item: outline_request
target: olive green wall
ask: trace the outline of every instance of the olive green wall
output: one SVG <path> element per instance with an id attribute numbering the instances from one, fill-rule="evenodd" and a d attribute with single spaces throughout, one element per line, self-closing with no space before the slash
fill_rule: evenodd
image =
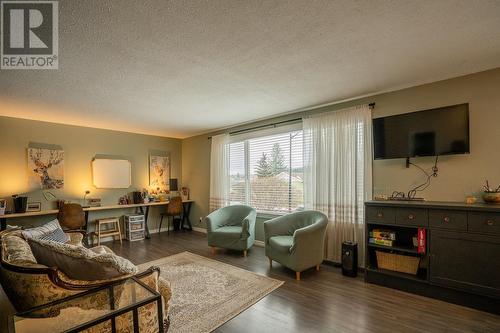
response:
<path id="1" fill-rule="evenodd" d="M 60 199 L 67 199 L 81 204 L 86 189 L 92 191 L 88 197 L 101 198 L 104 205 L 117 204 L 118 198 L 133 191 L 148 187 L 149 177 L 148 159 L 150 150 L 157 150 L 171 152 L 171 177 L 181 179 L 181 140 L 161 137 L 51 123 L 13 118 L 0 117 L 0 198 L 8 198 L 13 194 L 26 194 L 31 202 L 42 202 L 42 210 L 54 208 L 54 203 L 45 200 L 40 190 L 30 191 L 28 187 L 27 168 L 27 148 L 30 143 L 38 143 L 60 145 L 64 150 L 65 155 L 64 166 L 64 173 L 65 185 L 63 190 L 49 190 Z M 97 189 L 93 187 L 91 176 L 91 161 L 94 156 L 99 154 L 124 157 L 130 160 L 132 165 L 132 186 L 128 189 Z M 36 225 L 53 217 L 48 216 L 39 218 L 17 219 L 9 220 L 9 224 Z M 90 220 L 105 216 L 117 216 L 133 212 L 133 209 L 96 212 L 90 214 Z M 160 207 L 152 207 L 150 214 L 150 228 L 156 228 Z"/>
<path id="2" fill-rule="evenodd" d="M 238 127 L 238 129 L 274 122 L 327 111 L 332 111 L 354 105 L 375 102 L 374 117 L 379 117 L 468 102 L 470 106 L 470 129 L 471 153 L 467 155 L 460 155 L 440 157 L 439 166 L 439 176 L 433 179 L 430 187 L 420 194 L 428 200 L 451 201 L 463 201 L 466 195 L 478 195 L 485 178 L 495 185 L 500 185 L 500 154 L 498 146 L 500 139 L 500 96 L 499 92 L 500 82 L 500 68 L 456 78 L 369 97 L 303 112 L 275 118 Z M 197 201 L 192 216 L 193 221 L 197 223 L 199 218 L 208 214 L 210 146 L 209 134 L 184 139 L 182 143 L 182 172 L 184 185 L 190 188 L 192 196 Z M 413 167 L 406 169 L 404 159 L 374 161 L 373 166 L 374 193 L 390 194 L 394 190 L 408 191 L 411 187 L 422 182 L 425 178 L 420 171 Z M 433 158 L 414 158 L 414 162 L 429 170 L 432 165 Z M 256 233 L 259 240 L 263 240 L 262 222 L 266 218 L 260 218 L 257 224 Z"/>
<path id="3" fill-rule="evenodd" d="M 187 138 L 183 140 L 58 124 L 4 117 L 0 117 L 1 160 L 0 165 L 0 198 L 27 191 L 26 149 L 30 142 L 61 145 L 65 152 L 65 190 L 52 191 L 57 197 L 80 202 L 85 190 L 90 188 L 92 197 L 101 197 L 104 204 L 115 204 L 118 197 L 148 184 L 148 155 L 150 150 L 170 151 L 172 160 L 172 177 L 182 179 L 181 184 L 190 188 L 190 197 L 195 200 L 190 218 L 195 226 L 205 228 L 198 220 L 208 214 L 210 145 L 208 137 L 219 132 Z M 500 86 L 500 68 L 483 72 L 334 105 L 248 124 L 233 128 L 238 129 L 334 110 L 362 103 L 376 102 L 374 117 L 378 117 L 467 102 L 470 104 L 471 155 L 440 157 L 439 175 L 422 195 L 429 200 L 462 201 L 466 195 L 473 194 L 478 195 L 483 181 L 488 178 L 492 184 L 500 184 L 500 173 L 498 169 L 500 158 L 497 147 L 500 137 L 498 126 L 500 122 L 500 96 L 497 91 Z M 97 154 L 124 156 L 132 161 L 132 187 L 127 190 L 96 190 L 91 183 L 90 161 Z M 374 193 L 390 194 L 394 190 L 407 190 L 412 186 L 423 181 L 423 175 L 415 168 L 406 169 L 402 159 L 374 161 Z M 40 191 L 28 192 L 29 201 L 41 201 L 44 210 L 52 207 L 42 196 Z M 428 169 L 432 166 L 433 158 L 416 158 L 415 162 Z M 263 240 L 262 221 L 270 217 L 261 216 L 258 221 L 256 232 L 258 240 Z M 93 213 L 91 220 L 101 216 L 122 215 L 121 211 Z M 153 229 L 157 224 L 158 208 L 152 208 L 151 223 Z M 32 219 L 13 223 L 36 224 L 51 217 Z"/>

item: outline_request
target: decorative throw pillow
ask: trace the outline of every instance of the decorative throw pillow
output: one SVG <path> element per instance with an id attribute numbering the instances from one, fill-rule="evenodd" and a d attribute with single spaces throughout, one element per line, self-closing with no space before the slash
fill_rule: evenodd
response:
<path id="1" fill-rule="evenodd" d="M 37 238 L 37 239 L 53 241 L 61 243 L 67 243 L 70 239 L 70 238 L 62 229 L 58 228 L 51 232 L 35 238 Z"/>
<path id="2" fill-rule="evenodd" d="M 52 267 L 56 267 L 66 274 L 69 278 L 88 281 L 109 279 L 126 275 L 137 274 L 138 268 L 128 260 L 118 256 L 113 253 L 97 253 L 82 246 L 78 246 L 34 238 L 27 239 L 37 263 Z"/>
<path id="3" fill-rule="evenodd" d="M 13 235 L 8 235 L 2 238 L 3 248 L 3 257 L 11 264 L 16 265 L 35 264 L 37 263 L 28 244 L 22 237 Z"/>
<path id="4" fill-rule="evenodd" d="M 32 228 L 22 231 L 23 237 L 27 240 L 31 238 L 39 238 L 48 239 L 59 242 L 64 243 L 68 242 L 70 238 L 65 234 L 60 225 L 57 219 L 55 219 L 39 227 Z"/>

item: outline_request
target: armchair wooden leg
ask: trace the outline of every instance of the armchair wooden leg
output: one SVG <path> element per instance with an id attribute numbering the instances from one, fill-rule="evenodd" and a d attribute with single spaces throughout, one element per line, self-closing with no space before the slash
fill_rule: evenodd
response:
<path id="1" fill-rule="evenodd" d="M 316 265 L 316 271 L 319 271 L 320 269 L 320 265 Z"/>
<path id="2" fill-rule="evenodd" d="M 244 257 L 247 257 L 247 250 L 244 250 L 243 253 Z"/>
<path id="3" fill-rule="evenodd" d="M 215 247 L 212 246 L 211 249 L 211 254 L 214 255 L 215 255 L 216 251 L 215 252 Z"/>
<path id="4" fill-rule="evenodd" d="M 302 272 L 296 272 L 296 280 L 299 281 L 300 281 L 301 273 Z"/>
<path id="5" fill-rule="evenodd" d="M 272 260 L 269 256 L 268 258 L 269 260 L 269 265 L 271 269 L 272 267 Z"/>

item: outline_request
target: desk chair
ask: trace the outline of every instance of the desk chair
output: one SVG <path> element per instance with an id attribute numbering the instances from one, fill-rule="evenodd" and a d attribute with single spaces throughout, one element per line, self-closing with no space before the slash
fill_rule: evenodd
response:
<path id="1" fill-rule="evenodd" d="M 79 230 L 84 231 L 85 221 L 85 214 L 81 205 L 73 203 L 66 203 L 61 206 L 58 213 L 58 219 L 60 224 L 63 229 L 70 230 Z"/>
<path id="2" fill-rule="evenodd" d="M 182 202 L 182 198 L 180 197 L 172 197 L 169 202 L 167 206 L 166 211 L 165 213 L 161 213 L 160 223 L 159 227 L 158 232 L 160 232 L 163 219 L 166 215 L 167 219 L 167 235 L 169 235 L 170 225 L 170 217 L 172 217 L 172 222 L 175 217 L 180 217 L 182 222 L 182 215 L 183 211 Z M 181 227 L 182 229 L 182 224 Z"/>
<path id="3" fill-rule="evenodd" d="M 78 232 L 82 234 L 84 238 L 84 242 L 88 244 L 85 213 L 81 205 L 74 203 L 64 203 L 59 209 L 57 218 L 63 230 L 67 232 Z"/>

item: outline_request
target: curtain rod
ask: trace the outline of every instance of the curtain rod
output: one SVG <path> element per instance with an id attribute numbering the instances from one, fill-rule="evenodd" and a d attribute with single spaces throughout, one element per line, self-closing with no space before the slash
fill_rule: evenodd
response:
<path id="1" fill-rule="evenodd" d="M 269 124 L 256 126 L 244 129 L 229 132 L 229 135 L 233 135 L 242 133 L 249 132 L 264 128 L 271 127 L 275 128 L 279 125 L 281 125 L 294 122 L 302 121 L 302 117 L 298 118 L 296 118 L 282 121 Z M 373 102 L 368 104 L 369 107 L 373 109 L 375 106 L 375 102 Z M 213 137 L 211 136 L 210 136 L 206 139 L 210 139 Z"/>

